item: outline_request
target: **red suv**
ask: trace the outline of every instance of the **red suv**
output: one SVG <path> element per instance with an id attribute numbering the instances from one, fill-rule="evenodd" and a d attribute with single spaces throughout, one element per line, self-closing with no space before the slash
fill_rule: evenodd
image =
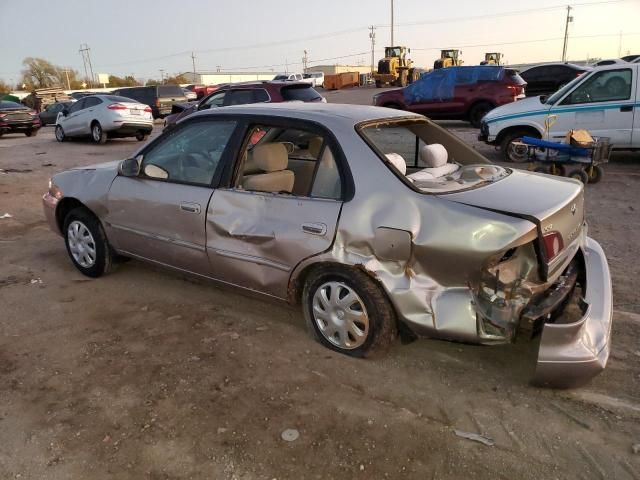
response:
<path id="1" fill-rule="evenodd" d="M 515 70 L 498 66 L 464 66 L 439 69 L 423 74 L 419 80 L 404 88 L 391 90 L 374 95 L 373 105 L 405 110 L 425 115 L 434 119 L 461 119 L 470 121 L 473 126 L 479 128 L 483 116 L 494 108 L 524 98 L 526 83 Z"/>
<path id="2" fill-rule="evenodd" d="M 291 101 L 314 102 L 327 102 L 309 83 L 284 81 L 256 81 L 242 83 L 224 84 L 217 90 L 204 98 L 196 104 L 188 104 L 174 105 L 172 114 L 165 118 L 165 129 L 173 125 L 179 120 L 195 112 L 211 108 L 254 103 L 277 103 Z"/>

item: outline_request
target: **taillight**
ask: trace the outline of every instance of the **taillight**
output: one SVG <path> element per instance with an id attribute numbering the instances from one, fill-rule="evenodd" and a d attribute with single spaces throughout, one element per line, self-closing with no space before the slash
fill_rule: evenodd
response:
<path id="1" fill-rule="evenodd" d="M 153 112 L 152 111 L 151 107 L 148 106 L 144 108 L 144 112 L 151 113 L 149 112 Z"/>
<path id="2" fill-rule="evenodd" d="M 548 233 L 543 236 L 543 240 L 546 256 L 548 261 L 550 261 L 554 258 L 563 250 L 564 246 L 562 235 L 558 231 L 553 231 Z"/>
<path id="3" fill-rule="evenodd" d="M 119 103 L 114 103 L 107 106 L 107 108 L 111 110 L 126 110 L 129 108 L 124 105 Z"/>

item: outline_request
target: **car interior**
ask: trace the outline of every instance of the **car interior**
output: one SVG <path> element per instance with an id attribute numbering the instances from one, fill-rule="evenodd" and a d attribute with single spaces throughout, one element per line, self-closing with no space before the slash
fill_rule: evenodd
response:
<path id="1" fill-rule="evenodd" d="M 236 187 L 244 190 L 316 197 L 320 198 L 339 199 L 341 195 L 341 186 L 340 177 L 334 155 L 324 138 L 314 133 L 297 129 L 274 127 L 256 126 L 250 134 L 250 140 L 242 156 L 241 172 L 236 183 Z"/>

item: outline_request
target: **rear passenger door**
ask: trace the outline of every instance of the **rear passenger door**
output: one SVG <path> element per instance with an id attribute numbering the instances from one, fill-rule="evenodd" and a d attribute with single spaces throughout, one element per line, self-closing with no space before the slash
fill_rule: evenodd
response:
<path id="1" fill-rule="evenodd" d="M 87 97 L 82 98 L 73 104 L 68 110 L 68 114 L 61 123 L 61 125 L 66 135 L 74 135 L 78 133 L 80 126 L 81 114 L 86 104 Z"/>
<path id="2" fill-rule="evenodd" d="M 302 260 L 330 249 L 333 243 L 345 189 L 345 160 L 336 142 L 319 127 L 301 122 L 294 124 L 289 121 L 276 119 L 249 126 L 245 138 L 248 145 L 238 158 L 234 176 L 229 180 L 227 188 L 217 188 L 212 198 L 207 216 L 207 247 L 214 276 L 219 280 L 283 299 L 287 297 L 287 286 L 292 271 Z M 294 166 L 296 157 L 300 162 L 307 155 L 310 168 L 298 168 Z M 293 137 L 299 139 L 297 145 L 281 141 Z M 285 183 L 292 180 L 293 185 Z"/>
<path id="3" fill-rule="evenodd" d="M 78 120 L 78 133 L 84 135 L 89 135 L 91 132 L 91 124 L 93 120 L 97 119 L 99 105 L 103 103 L 102 100 L 96 97 L 88 97 L 85 99 L 85 103 L 84 107 L 79 114 L 77 118 Z"/>

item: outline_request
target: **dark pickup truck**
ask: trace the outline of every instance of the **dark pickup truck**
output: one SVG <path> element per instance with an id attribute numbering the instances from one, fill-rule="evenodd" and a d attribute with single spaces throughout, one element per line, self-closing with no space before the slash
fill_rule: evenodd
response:
<path id="1" fill-rule="evenodd" d="M 171 113 L 174 104 L 182 104 L 188 101 L 179 85 L 159 85 L 157 86 L 133 87 L 121 88 L 114 91 L 114 95 L 130 98 L 151 107 L 153 118 L 163 118 Z"/>

